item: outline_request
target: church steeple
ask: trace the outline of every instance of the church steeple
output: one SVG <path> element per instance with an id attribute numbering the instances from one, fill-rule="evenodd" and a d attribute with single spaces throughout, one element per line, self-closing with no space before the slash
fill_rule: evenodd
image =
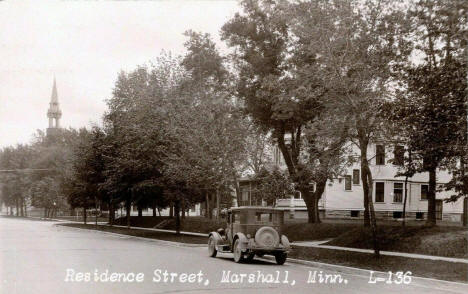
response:
<path id="1" fill-rule="evenodd" d="M 48 113 L 47 111 L 47 116 L 49 120 L 49 126 L 47 130 L 48 135 L 49 134 L 56 131 L 56 129 L 60 128 L 60 119 L 62 115 L 62 113 L 59 107 L 58 97 L 55 76 L 54 78 L 53 87 L 52 91 L 51 100 L 49 106 Z M 55 120 L 55 126 L 54 123 L 54 118 Z"/>

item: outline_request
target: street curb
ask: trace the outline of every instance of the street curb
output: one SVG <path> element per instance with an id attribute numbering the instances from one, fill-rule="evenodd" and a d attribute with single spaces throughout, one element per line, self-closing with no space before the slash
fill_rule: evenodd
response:
<path id="1" fill-rule="evenodd" d="M 129 226 L 116 225 L 112 225 L 112 227 L 126 228 L 140 230 L 146 230 L 150 231 L 161 232 L 176 233 L 176 231 L 174 230 L 158 229 L 152 228 L 136 227 L 132 226 L 128 227 Z M 54 221 L 64 222 L 79 223 L 83 223 L 82 221 L 66 220 L 49 218 L 37 217 L 29 217 L 31 218 Z M 192 232 L 182 231 L 180 231 L 180 234 L 187 235 L 195 236 L 208 237 L 209 234 Z M 103 226 L 111 226 L 106 222 L 98 222 L 98 225 Z M 94 222 L 90 222 L 87 224 L 94 224 Z"/>
<path id="2" fill-rule="evenodd" d="M 85 230 L 100 233 L 109 235 L 113 235 L 121 238 L 125 236 L 125 239 L 138 239 L 144 241 L 148 241 L 158 243 L 165 245 L 173 246 L 178 247 L 204 247 L 208 246 L 205 244 L 185 243 L 181 242 L 169 241 L 160 239 L 156 239 L 145 237 L 134 236 L 125 234 L 95 230 L 91 228 L 82 228 L 76 227 L 66 226 L 59 224 L 55 224 L 61 227 L 65 227 L 67 228 L 81 230 Z"/>

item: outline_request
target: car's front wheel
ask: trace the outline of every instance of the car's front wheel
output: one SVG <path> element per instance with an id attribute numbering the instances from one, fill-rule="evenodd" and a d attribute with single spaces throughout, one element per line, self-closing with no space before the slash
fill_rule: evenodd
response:
<path id="1" fill-rule="evenodd" d="M 212 236 L 210 236 L 208 242 L 208 248 L 209 256 L 212 257 L 216 257 L 217 253 L 216 246 L 216 242 L 214 237 Z"/>
<path id="2" fill-rule="evenodd" d="M 287 258 L 287 253 L 283 252 L 279 252 L 275 254 L 276 263 L 279 265 L 283 265 L 285 262 Z"/>
<path id="3" fill-rule="evenodd" d="M 244 259 L 244 257 L 242 251 L 240 247 L 240 243 L 239 239 L 236 239 L 234 243 L 233 249 L 234 259 L 235 262 L 238 263 L 242 262 Z"/>

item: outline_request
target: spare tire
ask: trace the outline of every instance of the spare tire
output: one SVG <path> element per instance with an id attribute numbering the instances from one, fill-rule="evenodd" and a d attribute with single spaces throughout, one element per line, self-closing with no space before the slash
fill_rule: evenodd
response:
<path id="1" fill-rule="evenodd" d="M 269 247 L 274 247 L 278 246 L 279 242 L 279 236 L 277 232 L 274 228 L 266 226 L 264 226 L 257 230 L 256 234 L 255 235 L 255 242 L 256 242 L 258 246 Z"/>

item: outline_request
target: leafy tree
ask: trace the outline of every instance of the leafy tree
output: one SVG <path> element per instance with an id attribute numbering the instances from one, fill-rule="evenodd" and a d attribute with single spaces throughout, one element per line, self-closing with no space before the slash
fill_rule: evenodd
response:
<path id="1" fill-rule="evenodd" d="M 431 226 L 436 224 L 435 198 L 436 200 L 436 171 L 440 168 L 456 166 L 455 161 L 460 160 L 463 166 L 466 153 L 466 141 L 465 137 L 467 84 L 466 83 L 466 41 L 467 23 L 466 17 L 468 6 L 465 1 L 444 1 L 419 1 L 410 8 L 411 23 L 416 39 L 412 54 L 421 56 L 422 60 L 416 63 L 412 61 L 402 68 L 403 82 L 401 86 L 403 89 L 395 102 L 396 115 L 400 126 L 406 129 L 408 148 L 422 160 L 416 172 L 429 172 L 428 211 L 427 224 Z M 455 176 L 456 180 L 449 183 L 448 188 L 459 187 L 458 191 L 463 190 L 464 182 L 464 176 L 455 170 L 455 175 L 462 175 L 461 180 Z M 457 200 L 456 196 L 451 200 Z"/>
<path id="2" fill-rule="evenodd" d="M 323 103 L 324 94 L 324 88 L 318 79 L 311 81 L 310 77 L 314 76 L 314 66 L 302 56 L 302 52 L 295 52 L 289 49 L 297 47 L 297 34 L 293 32 L 293 28 L 298 20 L 295 13 L 290 13 L 293 7 L 285 1 L 242 1 L 243 13 L 238 13 L 222 27 L 222 38 L 227 41 L 228 45 L 236 49 L 233 58 L 238 76 L 236 83 L 237 94 L 243 101 L 245 110 L 260 128 L 269 131 L 281 151 L 291 178 L 301 192 L 307 206 L 309 222 L 318 222 L 318 201 L 323 190 L 318 189 L 314 191 L 314 182 L 320 180 L 321 185 L 331 175 L 329 167 L 319 167 L 323 161 L 317 160 L 308 160 L 308 151 L 315 149 L 313 139 L 308 142 L 310 148 L 305 149 L 305 132 L 310 125 L 326 108 Z M 325 180 L 316 173 L 326 171 Z M 339 147 L 331 149 L 340 149 L 344 143 L 340 142 Z M 309 78 L 307 82 L 302 82 L 305 76 Z"/>
<path id="3" fill-rule="evenodd" d="M 30 146 L 20 144 L 14 147 L 5 147 L 0 153 L 0 169 L 5 170 L 0 176 L 3 184 L 1 186 L 2 191 L 1 194 L 2 198 L 1 201 L 8 207 L 16 207 L 16 216 L 24 216 L 26 212 L 26 205 L 30 200 L 30 196 L 29 189 L 31 188 L 30 181 L 30 174 L 25 170 L 30 168 L 30 162 L 32 158 L 33 152 Z"/>
<path id="4" fill-rule="evenodd" d="M 269 204 L 273 206 L 276 204 L 276 199 L 283 199 L 294 193 L 293 183 L 290 181 L 289 177 L 282 172 L 277 168 L 275 168 L 271 171 L 263 167 L 252 179 L 255 183 L 254 188 L 252 192 L 254 199 L 259 201 L 264 200 Z"/>

